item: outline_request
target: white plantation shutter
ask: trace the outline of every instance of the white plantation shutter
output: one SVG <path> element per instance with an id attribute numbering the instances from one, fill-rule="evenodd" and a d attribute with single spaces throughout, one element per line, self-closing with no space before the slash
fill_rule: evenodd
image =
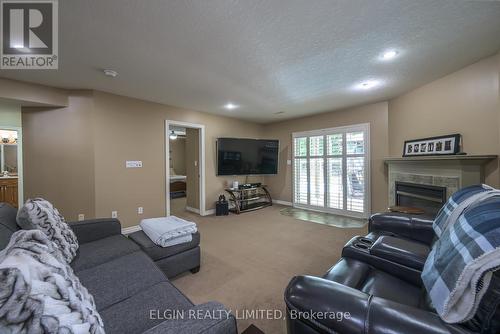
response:
<path id="1" fill-rule="evenodd" d="M 310 190 L 310 205 L 322 207 L 324 206 L 324 158 L 311 158 L 309 160 L 310 180 L 309 178 Z"/>
<path id="2" fill-rule="evenodd" d="M 297 157 L 306 157 L 307 155 L 307 137 L 304 137 L 300 138 L 295 138 L 294 143 L 294 156 Z"/>
<path id="3" fill-rule="evenodd" d="M 343 193 L 342 158 L 328 158 L 328 167 L 327 171 L 328 183 L 328 207 L 336 209 L 343 209 L 343 205 L 344 199 Z"/>
<path id="4" fill-rule="evenodd" d="M 356 126 L 327 129 L 293 134 L 293 164 L 293 183 L 294 189 L 293 196 L 294 206 L 309 208 L 314 208 L 321 211 L 332 212 L 357 216 L 367 216 L 369 212 L 368 183 L 369 146 L 367 142 L 369 128 L 368 125 L 356 125 Z"/>
<path id="5" fill-rule="evenodd" d="M 303 137 L 301 138 L 294 138 L 294 176 L 294 202 L 302 204 L 308 204 L 308 177 L 307 166 L 308 162 L 307 157 L 307 137 Z"/>
<path id="6" fill-rule="evenodd" d="M 328 154 L 327 166 L 328 198 L 327 207 L 335 209 L 343 210 L 344 197 L 343 194 L 343 162 L 342 158 L 343 150 L 343 133 L 338 133 L 334 134 L 326 135 L 327 145 L 327 156 Z"/>
<path id="7" fill-rule="evenodd" d="M 308 190 L 307 163 L 307 159 L 295 159 L 294 168 L 295 181 L 294 184 L 294 202 L 302 204 L 308 204 Z"/>
<path id="8" fill-rule="evenodd" d="M 324 160 L 322 156 L 324 155 L 324 136 L 315 136 L 309 138 L 309 187 L 310 197 L 309 204 L 314 206 L 318 206 L 320 207 L 324 206 Z"/>
<path id="9" fill-rule="evenodd" d="M 365 160 L 364 156 L 365 150 L 364 131 L 357 131 L 355 132 L 346 132 L 347 178 L 348 189 L 347 194 L 347 210 L 357 212 L 364 212 L 365 192 Z"/>
<path id="10" fill-rule="evenodd" d="M 323 156 L 324 146 L 324 137 L 322 136 L 315 136 L 309 138 L 309 155 L 312 156 Z"/>
<path id="11" fill-rule="evenodd" d="M 365 195 L 364 186 L 364 157 L 347 157 L 347 181 L 348 185 L 347 200 L 347 210 L 351 211 L 362 212 L 364 211 L 364 201 Z"/>

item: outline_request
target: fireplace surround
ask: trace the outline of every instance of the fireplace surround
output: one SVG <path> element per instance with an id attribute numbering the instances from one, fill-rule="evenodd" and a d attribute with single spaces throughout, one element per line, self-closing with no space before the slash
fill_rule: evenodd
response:
<path id="1" fill-rule="evenodd" d="M 384 160 L 388 167 L 388 202 L 389 206 L 396 205 L 418 207 L 431 214 L 435 215 L 437 206 L 441 207 L 444 202 L 455 192 L 463 187 L 475 184 L 484 183 L 484 165 L 487 163 L 496 159 L 497 155 L 457 155 L 455 156 L 388 158 Z M 399 189 L 400 194 L 399 199 L 397 192 Z M 409 197 L 407 193 L 414 195 Z M 432 196 L 432 200 L 428 199 Z"/>

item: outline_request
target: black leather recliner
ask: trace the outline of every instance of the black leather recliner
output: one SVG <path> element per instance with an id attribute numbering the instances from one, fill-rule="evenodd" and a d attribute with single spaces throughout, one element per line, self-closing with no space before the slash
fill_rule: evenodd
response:
<path id="1" fill-rule="evenodd" d="M 351 239 L 344 247 L 341 256 L 359 260 L 374 265 L 376 264 L 380 269 L 397 270 L 397 275 L 402 275 L 406 278 L 412 276 L 416 276 L 412 281 L 417 282 L 433 243 L 436 238 L 432 226 L 433 220 L 428 218 L 399 213 L 383 213 L 372 215 L 369 220 L 369 234 L 362 237 L 358 236 Z"/>
<path id="2" fill-rule="evenodd" d="M 420 277 L 422 269 L 434 239 L 432 220 L 404 214 L 387 213 L 372 215 L 369 224 L 369 235 L 362 237 L 355 237 L 344 247 L 340 261 L 331 268 L 323 277 L 299 276 L 293 278 L 285 291 L 285 301 L 288 312 L 287 328 L 289 334 L 306 333 L 370 333 L 377 334 L 400 333 L 438 334 L 447 333 L 496 333 L 500 320 L 499 304 L 500 300 L 500 271 L 496 272 L 487 292 L 481 303 L 476 316 L 465 324 L 446 324 L 435 312 Z"/>

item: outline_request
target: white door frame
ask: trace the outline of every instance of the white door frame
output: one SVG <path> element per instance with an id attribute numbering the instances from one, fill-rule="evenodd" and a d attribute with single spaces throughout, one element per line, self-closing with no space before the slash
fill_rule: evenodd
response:
<path id="1" fill-rule="evenodd" d="M 165 175 L 166 215 L 170 216 L 170 161 L 169 138 L 170 131 L 169 130 L 170 126 L 176 126 L 190 128 L 199 129 L 199 157 L 198 161 L 199 173 L 199 205 L 200 215 L 203 216 L 207 215 L 205 208 L 205 132 L 205 125 L 171 120 L 166 120 L 165 123 Z"/>
<path id="2" fill-rule="evenodd" d="M 23 142 L 22 127 L 8 126 L 0 126 L 0 129 L 5 130 L 17 131 L 18 138 L 17 141 L 17 154 L 18 176 L 18 207 L 21 208 L 24 203 L 24 193 L 23 170 L 23 157 L 22 150 Z"/>

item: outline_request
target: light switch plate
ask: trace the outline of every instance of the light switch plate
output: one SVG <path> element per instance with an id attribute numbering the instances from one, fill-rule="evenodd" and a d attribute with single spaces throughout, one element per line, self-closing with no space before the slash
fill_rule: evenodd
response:
<path id="1" fill-rule="evenodd" d="M 111 216 L 111 218 L 117 218 L 118 216 L 118 215 L 117 211 L 112 211 Z"/>
<path id="2" fill-rule="evenodd" d="M 82 221 L 85 220 L 85 215 L 83 214 L 78 214 L 78 221 Z"/>
<path id="3" fill-rule="evenodd" d="M 126 168 L 142 168 L 142 161 L 126 161 Z"/>
<path id="4" fill-rule="evenodd" d="M 292 163 L 292 161 L 291 160 L 287 160 L 287 165 L 291 165 Z"/>

